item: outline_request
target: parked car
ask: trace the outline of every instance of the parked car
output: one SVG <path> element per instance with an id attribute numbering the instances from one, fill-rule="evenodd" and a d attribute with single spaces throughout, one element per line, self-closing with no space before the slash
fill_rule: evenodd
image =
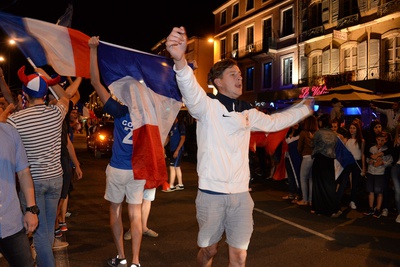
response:
<path id="1" fill-rule="evenodd" d="M 114 122 L 108 122 L 105 124 L 100 124 L 93 128 L 93 132 L 89 133 L 87 137 L 87 148 L 88 152 L 93 153 L 95 158 L 99 158 L 104 155 L 111 156 L 112 151 L 112 147 L 114 140 L 113 136 Z"/>

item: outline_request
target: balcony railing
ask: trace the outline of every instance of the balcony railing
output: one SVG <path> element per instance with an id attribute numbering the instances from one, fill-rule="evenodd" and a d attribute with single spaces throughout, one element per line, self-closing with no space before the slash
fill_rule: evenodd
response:
<path id="1" fill-rule="evenodd" d="M 272 38 L 267 38 L 269 39 L 265 42 L 261 41 L 250 44 L 247 45 L 234 50 L 229 51 L 228 50 L 226 54 L 221 56 L 223 58 L 230 58 L 237 59 L 241 57 L 244 57 L 251 54 L 267 53 L 271 53 L 272 51 L 270 50 L 276 50 L 277 48 L 277 44 L 276 39 Z"/>
<path id="2" fill-rule="evenodd" d="M 303 41 L 316 37 L 323 35 L 324 31 L 324 26 L 320 26 L 313 28 L 302 33 L 301 38 L 302 42 Z"/>
<path id="3" fill-rule="evenodd" d="M 384 4 L 378 8 L 378 12 L 377 13 L 379 17 L 382 17 L 392 13 L 399 12 L 400 10 L 400 0 L 398 0 L 394 1 L 388 2 Z"/>
<path id="4" fill-rule="evenodd" d="M 359 17 L 358 14 L 354 14 L 343 18 L 342 19 L 338 19 L 336 28 L 339 29 L 345 28 L 351 26 L 358 24 Z"/>

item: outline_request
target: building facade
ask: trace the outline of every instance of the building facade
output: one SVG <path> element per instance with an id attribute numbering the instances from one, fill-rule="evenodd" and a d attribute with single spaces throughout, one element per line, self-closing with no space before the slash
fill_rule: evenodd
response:
<path id="1" fill-rule="evenodd" d="M 274 101 L 280 99 L 291 99 L 311 95 L 319 94 L 333 87 L 349 83 L 355 84 L 360 83 L 376 92 L 398 92 L 400 83 L 400 0 L 323 0 L 319 1 L 305 0 L 230 0 L 212 12 L 215 16 L 214 55 L 214 62 L 228 57 L 237 60 L 243 74 L 244 84 L 243 98 L 249 102 L 266 101 Z M 392 88 L 380 88 L 381 82 L 390 82 Z M 365 81 L 374 81 L 367 85 Z"/>

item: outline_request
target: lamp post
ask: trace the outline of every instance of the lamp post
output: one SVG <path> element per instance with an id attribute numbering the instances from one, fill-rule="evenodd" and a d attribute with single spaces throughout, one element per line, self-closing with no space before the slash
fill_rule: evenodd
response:
<path id="1" fill-rule="evenodd" d="M 10 48 L 7 48 L 7 57 L 1 56 L 0 57 L 0 62 L 3 63 L 7 63 L 7 83 L 10 84 L 10 80 L 11 66 L 11 53 Z M 11 47 L 15 45 L 16 44 L 15 40 L 11 39 L 10 39 L 5 42 L 2 42 L 2 44 L 8 44 L 9 47 Z"/>

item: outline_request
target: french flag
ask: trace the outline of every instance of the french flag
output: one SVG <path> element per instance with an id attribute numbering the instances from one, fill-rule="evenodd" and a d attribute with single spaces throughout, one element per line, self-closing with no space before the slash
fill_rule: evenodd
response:
<path id="1" fill-rule="evenodd" d="M 147 179 L 146 188 L 158 187 L 168 180 L 164 152 L 164 143 L 175 119 L 182 105 L 182 98 L 176 82 L 172 59 L 143 52 L 115 45 L 101 41 L 98 50 L 98 57 L 99 67 L 104 83 L 116 97 L 129 107 L 133 128 L 133 154 L 132 163 L 135 179 Z"/>
<path id="2" fill-rule="evenodd" d="M 51 23 L 29 18 L 24 18 L 0 12 L 0 26 L 9 37 L 15 40 L 17 45 L 24 55 L 32 61 L 37 66 L 51 65 L 56 72 L 63 76 L 90 78 L 90 68 L 89 61 L 90 57 L 88 43 L 90 37 L 76 30 Z"/>
<path id="3" fill-rule="evenodd" d="M 98 48 L 98 59 L 100 72 L 104 82 L 111 92 L 130 109 L 133 126 L 133 155 L 132 160 L 135 179 L 147 179 L 146 188 L 153 188 L 161 185 L 168 180 L 164 152 L 164 143 L 175 118 L 182 106 L 181 96 L 175 78 L 172 59 L 154 55 L 104 42 L 101 42 Z M 23 18 L 0 12 L 0 27 L 12 38 L 16 41 L 21 51 L 37 66 L 51 65 L 58 74 L 66 76 L 90 78 L 90 50 L 88 44 L 89 36 L 78 31 L 63 26 L 28 18 Z"/>

